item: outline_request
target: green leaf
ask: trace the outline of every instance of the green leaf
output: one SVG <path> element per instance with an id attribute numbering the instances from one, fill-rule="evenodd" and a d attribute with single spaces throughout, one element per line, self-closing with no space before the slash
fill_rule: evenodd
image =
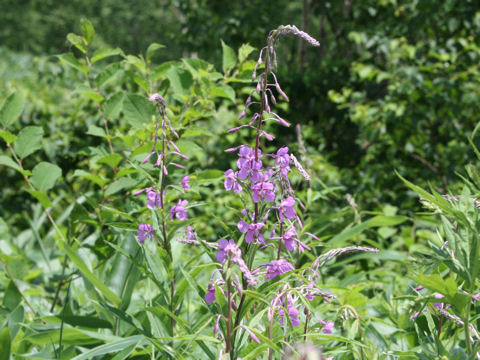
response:
<path id="1" fill-rule="evenodd" d="M 103 110 L 105 115 L 107 119 L 112 120 L 118 117 L 119 116 L 123 106 L 124 98 L 124 94 L 125 93 L 121 92 L 115 94 L 108 99 L 103 103 Z"/>
<path id="2" fill-rule="evenodd" d="M 250 45 L 248 43 L 246 44 L 242 44 L 238 51 L 238 58 L 240 62 L 244 62 L 247 59 L 251 52 L 252 52 L 256 49 Z"/>
<path id="3" fill-rule="evenodd" d="M 97 163 L 102 163 L 106 164 L 112 168 L 113 169 L 115 169 L 118 165 L 121 160 L 122 160 L 122 156 L 118 154 L 114 153 L 111 153 L 104 156 L 97 160 Z"/>
<path id="4" fill-rule="evenodd" d="M 27 126 L 21 130 L 16 141 L 14 143 L 14 148 L 18 156 L 23 159 L 34 152 L 42 147 L 42 137 L 44 133 L 42 127 L 36 126 Z"/>
<path id="5" fill-rule="evenodd" d="M 110 64 L 104 69 L 99 73 L 95 79 L 95 83 L 98 88 L 102 87 L 105 84 L 110 80 L 114 78 L 119 72 L 121 68 L 121 64 L 120 62 L 116 62 L 111 64 Z"/>
<path id="6" fill-rule="evenodd" d="M 123 101 L 123 110 L 125 119 L 132 127 L 137 128 L 143 128 L 152 121 L 152 117 L 155 113 L 155 109 L 154 105 L 150 102 L 143 96 L 135 94 L 127 94 Z"/>
<path id="7" fill-rule="evenodd" d="M 57 56 L 62 63 L 66 65 L 70 66 L 86 74 L 90 73 L 89 72 L 89 68 L 86 65 L 81 62 L 71 53 L 65 53 L 67 54 L 63 54 L 57 55 Z"/>
<path id="8" fill-rule="evenodd" d="M 220 97 L 229 99 L 233 102 L 235 102 L 235 93 L 234 89 L 227 85 L 221 84 L 216 85 L 218 86 L 212 86 L 210 89 L 210 96 L 213 98 Z"/>
<path id="9" fill-rule="evenodd" d="M 86 134 L 94 136 L 102 137 L 106 137 L 106 134 L 104 129 L 100 127 L 98 127 L 94 125 L 90 125 L 87 130 Z"/>
<path id="10" fill-rule="evenodd" d="M 73 345 L 77 346 L 81 345 L 94 344 L 101 342 L 103 342 L 96 337 L 90 336 L 79 330 L 74 328 L 64 328 L 62 332 L 62 344 L 67 345 Z M 30 336 L 26 337 L 25 340 L 33 344 L 37 345 L 58 344 L 60 341 L 60 329 L 56 330 L 50 330 L 42 331 Z"/>
<path id="11" fill-rule="evenodd" d="M 9 132 L 4 130 L 0 130 L 0 137 L 3 138 L 6 143 L 10 144 L 14 142 L 17 138 L 17 136 Z"/>
<path id="12" fill-rule="evenodd" d="M 127 55 L 125 59 L 126 59 L 127 63 L 128 63 L 135 66 L 136 67 L 143 73 L 145 73 L 147 68 L 144 60 L 139 57 L 131 55 Z"/>
<path id="13" fill-rule="evenodd" d="M 62 174 L 61 168 L 56 165 L 46 162 L 41 162 L 35 166 L 32 173 L 31 182 L 37 190 L 42 191 L 46 191 L 54 187 L 56 181 Z"/>
<path id="14" fill-rule="evenodd" d="M 117 306 L 121 303 L 121 299 L 111 290 L 96 276 L 89 270 L 87 266 L 79 256 L 73 250 L 68 244 L 62 241 L 59 244 L 60 249 L 64 251 L 70 259 L 75 265 L 85 278 L 94 286 L 113 304 Z"/>
<path id="15" fill-rule="evenodd" d="M 67 40 L 84 54 L 86 53 L 86 47 L 82 37 L 79 36 L 73 33 L 69 33 L 68 35 L 67 33 Z"/>
<path id="16" fill-rule="evenodd" d="M 17 120 L 20 116 L 23 111 L 24 105 L 24 99 L 22 95 L 18 92 L 14 92 L 9 96 L 7 98 L 0 109 L 0 123 L 5 128 Z"/>
<path id="17" fill-rule="evenodd" d="M 105 58 L 117 55 L 123 55 L 123 51 L 119 48 L 115 48 L 113 49 L 97 49 L 92 56 L 91 61 L 93 63 L 94 63 Z"/>
<path id="18" fill-rule="evenodd" d="M 113 324 L 103 319 L 97 317 L 87 316 L 70 315 L 66 315 L 62 318 L 65 322 L 73 326 L 78 326 L 87 328 L 102 329 L 107 328 L 111 329 Z"/>
<path id="19" fill-rule="evenodd" d="M 72 360 L 78 360 L 91 359 L 97 356 L 114 353 L 130 347 L 130 353 L 135 349 L 135 345 L 137 345 L 141 342 L 146 339 L 144 335 L 136 335 L 128 337 L 106 344 L 102 345 L 87 351 L 73 358 Z"/>
<path id="20" fill-rule="evenodd" d="M 146 54 L 147 63 L 148 61 L 149 63 L 151 59 L 155 52 L 159 50 L 160 49 L 165 48 L 165 46 L 157 43 L 151 43 L 147 49 Z"/>
<path id="21" fill-rule="evenodd" d="M 408 220 L 408 218 L 403 216 L 390 216 L 378 215 L 358 225 L 345 229 L 341 232 L 329 240 L 329 245 L 337 247 L 343 246 L 346 241 L 357 235 L 361 234 L 364 230 L 375 227 L 388 226 L 394 226 L 402 223 Z"/>
<path id="22" fill-rule="evenodd" d="M 92 41 L 94 37 L 95 33 L 93 26 L 89 20 L 85 19 L 81 19 L 80 22 L 80 23 L 82 34 L 88 44 L 90 44 Z"/>
<path id="23" fill-rule="evenodd" d="M 189 125 L 186 129 L 182 134 L 181 136 L 182 138 L 194 136 L 213 136 L 213 133 L 206 129 L 206 128 L 195 125 Z"/>
<path id="24" fill-rule="evenodd" d="M 8 327 L 5 326 L 0 333 L 0 350 L 1 348 L 0 355 L 0 360 L 10 360 L 11 344 L 10 331 Z"/>
<path id="25" fill-rule="evenodd" d="M 21 303 L 22 299 L 21 295 L 13 282 L 14 281 L 10 281 L 8 286 L 5 290 L 3 298 L 3 306 L 11 311 L 12 311 Z"/>
<path id="26" fill-rule="evenodd" d="M 134 288 L 141 274 L 139 270 L 129 258 L 123 254 L 117 252 L 114 257 L 111 271 L 108 277 L 108 285 L 122 300 L 120 308 L 126 310 L 130 303 Z M 131 232 L 125 236 L 121 246 L 125 253 L 138 261 L 142 254 L 140 247 L 136 238 Z"/>
<path id="27" fill-rule="evenodd" d="M 14 161 L 9 157 L 4 155 L 0 155 L 0 165 L 2 165 L 10 167 L 20 172 L 22 172 L 22 170 L 20 166 Z"/>
<path id="28" fill-rule="evenodd" d="M 99 186 L 101 187 L 105 185 L 107 182 L 107 180 L 103 178 L 96 174 L 92 174 L 83 170 L 78 169 L 74 172 L 73 176 L 76 177 L 83 177 L 93 182 Z"/>
<path id="29" fill-rule="evenodd" d="M 48 208 L 53 206 L 52 205 L 49 199 L 47 194 L 43 192 L 29 189 L 27 190 L 25 190 L 29 193 L 39 201 L 44 208 Z"/>
<path id="30" fill-rule="evenodd" d="M 99 92 L 89 86 L 85 85 L 79 85 L 75 90 L 75 92 L 83 94 L 97 103 L 98 103 L 102 102 L 104 98 L 103 97 Z"/>
<path id="31" fill-rule="evenodd" d="M 190 93 L 190 88 L 193 84 L 193 78 L 191 74 L 186 70 L 179 67 L 174 66 L 168 70 L 166 75 L 170 82 L 171 87 L 175 94 L 182 95 L 186 95 Z"/>
<path id="32" fill-rule="evenodd" d="M 235 53 L 232 48 L 227 45 L 221 40 L 222 49 L 223 53 L 222 62 L 222 67 L 224 74 L 225 74 L 234 67 L 237 61 L 237 59 Z"/>
<path id="33" fill-rule="evenodd" d="M 117 192 L 126 188 L 130 188 L 136 185 L 137 181 L 131 178 L 126 177 L 122 177 L 107 187 L 105 191 L 105 195 L 108 196 L 117 193 Z"/>

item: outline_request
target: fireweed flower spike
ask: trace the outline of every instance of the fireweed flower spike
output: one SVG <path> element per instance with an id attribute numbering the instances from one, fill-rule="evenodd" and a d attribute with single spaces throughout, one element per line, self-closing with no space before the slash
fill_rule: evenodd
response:
<path id="1" fill-rule="evenodd" d="M 285 251 L 302 251 L 309 248 L 297 239 L 297 230 L 303 226 L 295 211 L 296 199 L 288 178 L 292 161 L 298 169 L 302 166 L 294 161 L 288 147 L 282 147 L 272 154 L 264 154 L 260 147 L 260 137 L 264 135 L 267 140 L 273 140 L 274 136 L 266 132 L 261 126 L 267 121 L 272 121 L 287 127 L 291 124 L 271 109 L 282 98 L 288 101 L 288 97 L 281 88 L 277 78 L 273 71 L 276 67 L 276 56 L 275 47 L 280 37 L 290 34 L 300 37 L 316 47 L 320 44 L 308 34 L 291 25 L 279 27 L 269 33 L 266 46 L 262 49 L 252 77 L 256 82 L 255 89 L 251 92 L 239 117 L 243 122 L 228 132 L 244 131 L 255 128 L 255 144 L 251 146 L 244 144 L 227 149 L 226 152 L 239 151 L 235 169 L 230 169 L 225 172 L 224 186 L 226 190 L 237 193 L 246 208 L 241 213 L 247 218 L 238 222 L 237 227 L 240 233 L 245 233 L 245 243 L 241 245 L 242 249 L 232 240 L 221 239 L 218 244 L 217 260 L 223 265 L 217 269 L 226 285 L 227 314 L 223 314 L 226 321 L 224 329 L 225 352 L 229 353 L 231 358 L 235 357 L 235 336 L 243 321 L 238 315 L 242 313 L 245 297 L 250 295 L 241 288 L 247 286 L 255 286 L 258 281 L 257 276 L 264 274 L 264 280 L 269 281 L 294 269 L 294 266 L 282 257 Z M 275 309 L 282 308 L 281 319 L 287 314 L 293 326 L 300 325 L 300 311 L 291 296 L 287 294 L 292 286 L 287 281 L 284 293 L 277 296 L 272 306 L 272 312 L 278 313 Z M 255 253 L 271 247 L 277 247 L 276 259 L 253 270 L 248 267 L 255 262 Z M 233 264 L 237 264 L 243 276 L 241 281 L 235 281 L 237 274 L 233 272 Z M 313 285 L 307 289 L 309 298 L 321 293 Z M 206 300 L 212 300 L 212 289 L 208 286 Z M 251 101 L 257 92 L 261 100 Z M 264 63 L 263 72 L 257 75 L 257 71 Z M 300 284 L 300 291 L 305 291 L 305 284 Z M 269 239 L 264 238 L 263 233 L 270 233 Z M 249 265 L 242 258 L 243 250 Z M 242 297 L 239 302 L 233 298 L 238 296 Z M 232 308 L 236 313 L 236 319 L 232 313 Z M 266 246 L 253 246 L 260 243 Z M 274 217 L 275 222 L 268 222 Z M 270 322 L 274 317 L 269 315 Z M 272 352 L 268 357 L 272 360 Z M 237 290 L 234 294 L 232 288 Z M 264 118 L 265 113 L 269 114 Z"/>

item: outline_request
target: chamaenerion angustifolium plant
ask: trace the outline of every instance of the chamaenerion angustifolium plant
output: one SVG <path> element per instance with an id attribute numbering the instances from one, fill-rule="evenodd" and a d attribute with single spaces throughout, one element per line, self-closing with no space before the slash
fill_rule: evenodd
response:
<path id="1" fill-rule="evenodd" d="M 464 185 L 461 195 L 440 194 L 434 190 L 430 193 L 405 179 L 401 178 L 409 187 L 420 195 L 425 206 L 441 216 L 441 224 L 437 229 L 436 238 L 429 242 L 432 252 L 419 258 L 419 263 L 425 264 L 412 279 L 420 285 L 413 289 L 415 301 L 414 313 L 410 317 L 415 323 L 415 327 L 422 350 L 422 358 L 427 359 L 477 359 L 480 355 L 480 336 L 478 330 L 478 311 L 480 264 L 480 207 L 477 199 L 480 192 L 478 171 L 476 166 L 469 164 L 466 168 L 466 176 L 462 178 Z M 480 160 L 480 154 L 471 139 L 471 144 Z"/>
<path id="2" fill-rule="evenodd" d="M 251 117 L 247 123 L 230 129 L 229 134 L 244 129 L 254 129 L 254 141 L 250 144 L 244 144 L 227 149 L 227 153 L 237 152 L 236 170 L 230 169 L 225 172 L 224 188 L 237 194 L 244 207 L 238 211 L 237 231 L 227 231 L 227 237 L 219 240 L 215 257 L 220 264 L 213 272 L 207 287 L 205 302 L 216 304 L 209 309 L 217 313 L 213 333 L 223 339 L 224 347 L 220 349 L 219 358 L 227 357 L 233 360 L 242 356 L 242 351 L 250 347 L 251 342 L 257 342 L 259 350 L 268 348 L 269 359 L 283 352 L 283 347 L 288 348 L 311 332 L 320 331 L 325 334 L 332 334 L 334 330 L 334 320 L 315 319 L 314 326 L 308 323 L 312 319 L 310 302 L 317 297 L 328 303 L 335 298 L 334 294 L 319 288 L 315 281 L 318 276 L 318 267 L 337 255 L 352 251 L 376 251 L 376 249 L 355 246 L 331 250 L 300 270 L 302 252 L 311 250 L 304 239 L 315 236 L 302 230 L 302 204 L 296 196 L 288 177 L 293 165 L 308 182 L 311 178 L 287 146 L 279 148 L 276 152 L 268 153 L 262 150 L 262 140 L 272 141 L 275 137 L 265 131 L 265 124 L 272 121 L 288 128 L 290 124 L 271 109 L 279 97 L 290 100 L 282 90 L 275 73 L 277 62 L 275 47 L 281 37 L 290 34 L 297 36 L 315 46 L 319 46 L 319 42 L 294 26 L 288 25 L 279 27 L 269 33 L 266 46 L 261 50 L 252 78 L 257 82 L 256 87 L 249 95 L 239 119 Z"/>

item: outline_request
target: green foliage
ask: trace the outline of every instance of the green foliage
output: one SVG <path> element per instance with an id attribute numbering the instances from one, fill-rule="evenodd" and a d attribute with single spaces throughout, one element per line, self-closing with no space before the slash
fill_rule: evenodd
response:
<path id="1" fill-rule="evenodd" d="M 238 328 L 237 357 L 266 359 L 270 347 L 277 357 L 290 348 L 299 357 L 305 338 L 334 359 L 446 358 L 473 359 L 480 343 L 468 326 L 478 327 L 478 304 L 473 296 L 478 293 L 480 220 L 476 200 L 480 191 L 475 133 L 479 91 L 478 56 L 479 15 L 473 1 L 447 1 L 439 3 L 390 1 L 332 2 L 305 1 L 304 17 L 299 3 L 252 1 L 247 4 L 210 1 L 121 3 L 113 0 L 78 4 L 4 2 L 0 7 L 1 42 L 12 49 L 59 55 L 38 57 L 0 48 L 0 167 L 3 181 L 0 193 L 0 297 L 0 358 L 40 357 L 77 359 L 168 358 L 217 358 L 224 344 L 213 332 L 218 314 L 225 313 L 226 301 L 217 285 L 217 304 L 204 302 L 208 277 L 218 263 L 205 243 L 238 235 L 236 212 L 245 206 L 238 197 L 223 190 L 224 173 L 235 161 L 223 151 L 235 144 L 252 142 L 243 132 L 227 134 L 227 130 L 245 123 L 237 118 L 251 89 L 251 74 L 263 39 L 276 21 L 305 24 L 322 42 L 321 50 L 307 52 L 295 42 L 279 47 L 279 55 L 290 65 L 278 69 L 292 102 L 279 104 L 280 114 L 295 121 L 300 127 L 278 132 L 270 151 L 286 143 L 313 179 L 307 183 L 293 167 L 290 179 L 303 206 L 301 239 L 307 239 L 311 250 L 291 259 L 304 270 L 321 255 L 336 247 L 367 246 L 379 248 L 379 253 L 353 253 L 330 259 L 318 269 L 318 283 L 339 297 L 329 303 L 319 298 L 309 302 L 299 293 L 299 301 L 308 309 L 311 321 L 296 328 L 275 323 L 270 338 L 268 315 L 270 300 L 287 283 L 304 281 L 300 270 L 245 292 L 247 300 L 241 314 L 242 324 L 261 340 L 258 345 L 244 328 Z M 179 136 L 178 146 L 189 158 L 184 171 L 169 166 L 165 212 L 146 210 L 144 196 L 132 197 L 135 190 L 159 184 L 160 177 L 151 162 L 140 164 L 152 150 L 157 110 L 147 97 L 157 91 L 168 101 L 167 114 Z M 138 245 L 136 234 L 139 224 L 151 221 L 157 231 L 180 195 L 188 197 L 192 219 L 170 225 L 167 237 L 172 240 L 171 257 L 161 242 Z M 188 226 L 194 226 L 203 241 L 197 246 L 179 242 Z M 319 320 L 335 320 L 335 334 L 323 334 Z M 415 192 L 435 215 L 413 212 L 420 209 Z M 185 194 L 179 184 L 184 174 L 189 174 L 191 189 Z M 28 25 L 6 7 L 29 19 Z M 175 281 L 175 294 L 171 297 L 170 278 Z M 221 316 L 219 332 L 227 325 Z"/>

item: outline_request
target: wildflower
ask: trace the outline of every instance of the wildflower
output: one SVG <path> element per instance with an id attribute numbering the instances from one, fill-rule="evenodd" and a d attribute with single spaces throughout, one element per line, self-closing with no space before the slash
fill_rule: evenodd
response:
<path id="1" fill-rule="evenodd" d="M 257 156 L 258 160 L 255 160 L 255 150 L 245 145 L 240 147 L 238 155 L 241 158 L 237 160 L 237 165 L 240 170 L 238 173 L 238 178 L 245 179 L 249 176 L 252 182 L 257 182 L 260 178 L 259 170 L 261 170 L 263 165 L 260 159 L 261 155 L 260 149 L 257 150 Z"/>
<path id="2" fill-rule="evenodd" d="M 215 302 L 215 288 L 213 284 L 211 285 L 209 285 L 207 289 L 207 293 L 205 295 L 205 300 L 206 302 L 211 303 Z"/>
<path id="3" fill-rule="evenodd" d="M 180 199 L 177 204 L 171 208 L 169 212 L 171 216 L 171 221 L 173 221 L 174 217 L 178 220 L 186 220 L 187 218 L 187 213 L 185 207 L 185 205 L 189 203 L 188 202 L 187 200 L 182 200 Z"/>
<path id="4" fill-rule="evenodd" d="M 432 305 L 439 310 L 444 308 L 444 303 L 438 302 L 436 302 Z M 434 297 L 439 299 L 440 298 L 444 298 L 445 296 L 439 293 L 436 293 L 435 292 Z"/>
<path id="5" fill-rule="evenodd" d="M 147 190 L 147 208 L 150 209 L 154 209 L 156 205 L 159 209 L 161 205 L 161 200 L 160 195 L 158 192 L 151 190 L 151 188 Z"/>
<path id="6" fill-rule="evenodd" d="M 264 242 L 264 238 L 262 234 L 259 229 L 263 228 L 264 224 L 263 222 L 248 225 L 244 220 L 240 220 L 237 225 L 238 228 L 242 233 L 247 232 L 245 239 L 246 243 L 251 243 L 253 240 L 254 244 L 259 242 L 263 244 Z"/>
<path id="7" fill-rule="evenodd" d="M 149 98 L 149 101 L 152 102 L 159 101 L 163 100 L 162 96 L 157 93 L 152 94 Z"/>
<path id="8" fill-rule="evenodd" d="M 184 190 L 188 191 L 190 188 L 190 187 L 189 183 L 188 183 L 190 179 L 188 175 L 182 178 L 181 184 L 184 189 Z"/>
<path id="9" fill-rule="evenodd" d="M 275 189 L 274 184 L 266 180 L 272 176 L 271 172 L 267 172 L 259 182 L 251 186 L 252 192 L 252 198 L 255 203 L 265 200 L 271 202 L 275 200 L 275 192 L 274 194 Z"/>
<path id="10" fill-rule="evenodd" d="M 242 187 L 239 183 L 237 177 L 238 172 L 233 172 L 233 170 L 229 169 L 224 174 L 226 178 L 224 182 L 224 186 L 226 190 L 231 191 L 235 193 L 240 193 L 238 192 L 242 191 Z"/>
<path id="11" fill-rule="evenodd" d="M 472 296 L 472 299 L 476 301 L 478 301 L 480 297 L 480 293 L 477 294 Z"/>
<path id="12" fill-rule="evenodd" d="M 298 309 L 293 306 L 290 306 L 289 304 L 288 311 L 288 315 L 290 319 L 292 326 L 296 327 L 297 326 L 300 324 L 300 321 L 298 317 L 299 313 Z M 284 326 L 284 322 L 283 318 L 284 314 L 284 310 L 282 309 L 279 310 L 280 321 L 279 321 L 282 327 Z"/>
<path id="13" fill-rule="evenodd" d="M 266 271 L 265 280 L 268 281 L 289 271 L 294 270 L 294 267 L 287 261 L 283 259 L 279 259 L 281 260 L 274 260 L 270 262 L 267 266 Z"/>
<path id="14" fill-rule="evenodd" d="M 307 291 L 305 294 L 305 297 L 308 299 L 306 300 L 312 301 L 314 299 L 314 295 L 311 293 Z M 314 288 L 315 283 L 313 282 L 309 282 L 307 286 L 309 288 Z"/>
<path id="15" fill-rule="evenodd" d="M 280 170 L 282 174 L 287 179 L 287 175 L 290 170 L 289 164 L 290 162 L 290 158 L 288 152 L 289 148 L 287 147 L 281 147 L 277 152 L 275 158 L 275 162 L 280 168 Z"/>
<path id="16" fill-rule="evenodd" d="M 291 227 L 289 230 L 287 230 L 283 236 L 285 247 L 288 251 L 292 251 L 295 250 L 296 246 L 295 245 L 295 239 L 297 234 L 296 231 L 295 227 Z"/>
<path id="17" fill-rule="evenodd" d="M 218 244 L 219 248 L 219 250 L 216 255 L 217 260 L 222 263 L 224 263 L 227 258 L 234 260 L 240 257 L 241 257 L 241 251 L 237 246 L 233 239 L 232 239 L 228 241 L 225 239 L 220 239 Z"/>
<path id="18" fill-rule="evenodd" d="M 324 325 L 321 331 L 322 333 L 327 334 L 332 334 L 333 332 L 334 322 L 330 320 L 326 322 L 322 320 L 319 321 Z"/>
<path id="19" fill-rule="evenodd" d="M 287 218 L 291 219 L 295 217 L 295 210 L 294 208 L 295 200 L 293 197 L 289 196 L 281 202 L 279 209 L 278 207 L 280 221 L 284 221 L 284 216 Z"/>
<path id="20" fill-rule="evenodd" d="M 154 240 L 153 239 L 154 230 L 152 226 L 148 224 L 140 224 L 137 233 L 139 243 L 143 243 L 147 238 L 150 238 L 150 240 Z"/>

